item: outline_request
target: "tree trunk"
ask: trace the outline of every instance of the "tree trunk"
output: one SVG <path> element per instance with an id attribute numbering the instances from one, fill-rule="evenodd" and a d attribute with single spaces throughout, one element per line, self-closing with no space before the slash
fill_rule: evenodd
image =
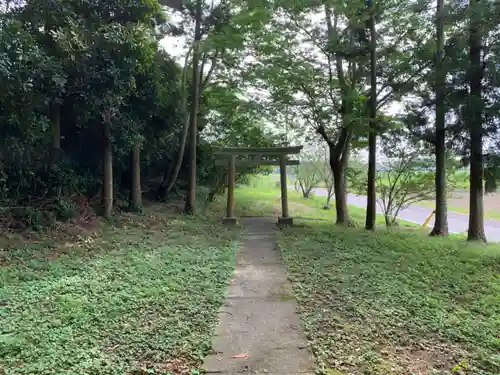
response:
<path id="1" fill-rule="evenodd" d="M 373 0 L 371 0 L 369 9 L 370 13 L 370 44 L 371 56 L 370 60 L 371 80 L 370 107 L 370 117 L 369 140 L 368 138 L 369 148 L 368 177 L 367 196 L 367 204 L 365 228 L 368 230 L 375 230 L 376 220 L 376 141 L 377 137 L 376 130 L 377 100 L 376 71 L 376 43 L 375 20 L 375 12 L 373 4 Z"/>
<path id="2" fill-rule="evenodd" d="M 325 206 L 329 206 L 332 198 L 333 196 L 333 192 L 332 188 L 328 187 L 330 188 L 327 188 L 327 196 L 325 204 Z"/>
<path id="3" fill-rule="evenodd" d="M 182 95 L 181 102 L 181 111 L 184 115 L 184 124 L 182 132 L 180 136 L 180 143 L 177 158 L 170 164 L 168 169 L 161 184 L 160 183 L 161 198 L 164 200 L 167 194 L 173 187 L 179 175 L 183 160 L 190 127 L 189 128 L 190 120 L 190 113 L 188 112 L 187 99 L 188 95 L 186 86 L 187 78 L 187 72 L 189 65 L 189 58 L 194 47 L 194 44 L 188 51 L 185 59 L 181 82 Z"/>
<path id="4" fill-rule="evenodd" d="M 434 226 L 430 234 L 432 236 L 448 236 L 447 205 L 446 173 L 445 146 L 445 129 L 441 130 L 436 130 L 436 141 L 435 150 L 436 164 L 435 185 L 436 189 L 435 210 L 435 219 Z"/>
<path id="5" fill-rule="evenodd" d="M 140 161 L 140 146 L 136 146 L 131 152 L 131 167 L 132 171 L 131 186 L 130 193 L 131 191 L 130 203 L 131 201 L 131 209 L 136 212 L 140 212 L 142 209 L 142 191 L 141 184 Z"/>
<path id="6" fill-rule="evenodd" d="M 189 162 L 188 192 L 186 197 L 185 212 L 187 214 L 194 214 L 196 205 L 196 186 L 197 164 L 197 147 L 198 127 L 197 129 L 199 86 L 200 86 L 199 73 L 200 44 L 201 36 L 202 0 L 197 0 L 196 6 L 195 33 L 193 52 L 193 91 L 191 107 L 191 122 L 190 139 Z"/>
<path id="7" fill-rule="evenodd" d="M 442 61 L 444 49 L 444 27 L 442 10 L 444 5 L 444 0 L 437 0 L 436 19 L 436 30 L 437 34 L 436 41 L 437 48 L 436 55 L 436 94 L 435 147 L 436 168 L 435 181 L 436 194 L 435 201 L 435 219 L 434 226 L 430 234 L 432 236 L 448 236 L 447 207 L 446 176 L 446 149 L 445 140 L 446 136 L 445 131 L 445 76 L 442 67 Z"/>
<path id="8" fill-rule="evenodd" d="M 392 226 L 392 217 L 388 214 L 386 214 L 384 215 L 386 227 L 388 227 L 388 228 Z"/>
<path id="9" fill-rule="evenodd" d="M 103 157 L 102 161 L 103 167 L 103 189 L 102 193 L 103 215 L 106 218 L 110 218 L 112 215 L 113 203 L 113 167 L 112 158 L 111 131 L 109 122 L 105 121 L 103 125 Z"/>
<path id="10" fill-rule="evenodd" d="M 492 179 L 488 179 L 488 177 L 485 178 L 487 178 L 485 182 L 484 188 L 485 194 L 495 193 L 497 189 L 497 185 L 495 180 Z"/>
<path id="11" fill-rule="evenodd" d="M 484 230 L 483 203 L 483 166 L 482 135 L 483 131 L 482 124 L 482 73 L 481 58 L 482 42 L 479 17 L 472 11 L 470 29 L 470 48 L 469 52 L 470 62 L 470 69 L 469 73 L 470 85 L 469 116 L 468 116 L 470 136 L 470 155 L 471 159 L 470 168 L 470 201 L 469 218 L 468 241 L 482 241 L 486 242 L 486 238 Z M 474 8 L 479 4 L 479 0 L 470 0 L 470 7 Z"/>
<path id="12" fill-rule="evenodd" d="M 345 164 L 340 161 L 330 160 L 330 166 L 332 170 L 334 182 L 334 191 L 336 210 L 336 224 L 341 225 L 351 225 L 351 221 L 349 217 L 348 209 L 347 204 L 347 195 L 345 183 Z M 335 150 L 330 150 L 331 154 Z"/>

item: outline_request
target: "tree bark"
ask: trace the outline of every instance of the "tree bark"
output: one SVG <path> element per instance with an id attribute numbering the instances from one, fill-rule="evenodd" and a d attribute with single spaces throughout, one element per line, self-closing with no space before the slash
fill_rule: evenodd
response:
<path id="1" fill-rule="evenodd" d="M 386 214 L 384 215 L 386 227 L 388 227 L 388 228 L 392 226 L 392 217 L 388 214 Z"/>
<path id="2" fill-rule="evenodd" d="M 482 140 L 483 129 L 482 126 L 482 76 L 481 55 L 482 43 L 480 22 L 479 17 L 472 12 L 470 27 L 470 48 L 469 52 L 470 62 L 470 69 L 469 73 L 470 85 L 469 113 L 470 151 L 471 162 L 470 165 L 470 201 L 469 216 L 468 241 L 481 241 L 486 242 L 486 238 L 484 230 L 483 203 L 483 163 Z M 480 0 L 470 0 L 470 8 L 477 6 Z"/>
<path id="3" fill-rule="evenodd" d="M 330 166 L 333 175 L 335 204 L 336 212 L 336 225 L 351 225 L 352 223 L 349 216 L 347 202 L 347 193 L 345 181 L 345 168 L 346 164 L 344 159 L 336 157 L 337 153 L 333 145 L 330 145 Z"/>
<path id="4" fill-rule="evenodd" d="M 186 55 L 181 81 L 182 96 L 181 97 L 181 111 L 184 115 L 183 129 L 180 138 L 180 143 L 177 158 L 170 164 L 167 172 L 161 184 L 160 183 L 161 198 L 164 199 L 169 191 L 172 189 L 176 182 L 183 162 L 186 145 L 190 128 L 189 126 L 190 122 L 190 114 L 188 110 L 187 102 L 188 98 L 186 85 L 187 79 L 187 72 L 189 64 L 189 58 L 195 45 L 191 46 Z"/>
<path id="5" fill-rule="evenodd" d="M 333 186 L 336 208 L 336 224 L 343 225 L 348 225 L 352 226 L 354 223 L 350 220 L 347 205 L 347 195 L 345 170 L 349 156 L 349 145 L 351 137 L 351 132 L 347 126 L 343 126 L 340 132 L 339 138 L 336 142 L 332 142 L 321 125 L 316 131 L 323 137 L 328 146 L 329 156 L 329 164 L 333 177 Z M 342 119 L 346 123 L 348 122 L 346 118 Z"/>
<path id="6" fill-rule="evenodd" d="M 376 68 L 376 43 L 375 18 L 373 0 L 370 0 L 370 6 L 369 10 L 370 14 L 370 53 L 371 51 L 370 63 L 371 85 L 369 122 L 370 122 L 368 142 L 369 144 L 368 181 L 367 190 L 367 204 L 365 228 L 368 230 L 375 230 L 376 220 L 376 151 L 377 149 L 376 144 L 377 140 L 376 127 L 377 103 Z"/>
<path id="7" fill-rule="evenodd" d="M 336 205 L 336 225 L 350 225 L 350 220 L 348 212 L 347 201 L 347 196 L 344 177 L 345 173 L 345 167 L 340 163 L 335 163 L 331 166 L 334 177 L 335 205 Z"/>
<path id="8" fill-rule="evenodd" d="M 140 212 L 142 209 L 142 192 L 141 183 L 140 160 L 140 146 L 135 146 L 131 153 L 131 167 L 132 171 L 131 186 L 131 195 L 130 199 L 131 205 L 131 209 L 136 212 Z"/>
<path id="9" fill-rule="evenodd" d="M 435 157 L 436 163 L 435 186 L 436 190 L 435 203 L 435 219 L 434 226 L 430 234 L 432 236 L 448 236 L 447 207 L 446 174 L 446 147 L 445 142 L 446 138 L 445 127 L 445 75 L 443 71 L 442 64 L 444 49 L 444 29 L 443 14 L 444 0 L 437 0 L 436 15 L 436 97 L 435 144 Z"/>
<path id="10" fill-rule="evenodd" d="M 199 45 L 201 38 L 202 6 L 202 0 L 197 0 L 196 7 L 195 34 L 193 52 L 193 91 L 191 107 L 191 121 L 190 138 L 189 161 L 188 193 L 186 198 L 185 211 L 186 214 L 194 214 L 196 205 L 196 186 L 197 164 L 197 144 L 198 130 L 197 126 L 198 110 L 199 85 L 200 87 L 199 72 L 200 46 Z"/>
<path id="11" fill-rule="evenodd" d="M 105 121 L 103 125 L 103 157 L 102 161 L 103 167 L 103 190 L 102 194 L 103 214 L 104 218 L 109 218 L 112 216 L 113 202 L 113 167 L 112 158 L 111 131 L 109 122 Z"/>
<path id="12" fill-rule="evenodd" d="M 334 67 L 341 93 L 341 113 L 342 113 L 340 133 L 338 138 L 335 142 L 330 139 L 326 132 L 322 123 L 317 130 L 329 146 L 329 162 L 333 176 L 336 210 L 336 224 L 341 225 L 354 225 L 349 217 L 347 202 L 347 195 L 345 169 L 349 155 L 349 147 L 351 139 L 351 125 L 350 117 L 353 107 L 348 82 L 345 76 L 343 59 L 340 55 L 329 50 L 327 55 L 330 71 L 330 83 L 332 83 L 333 73 L 333 67 Z M 334 20 L 332 23 L 332 14 L 331 10 L 326 2 L 323 2 L 327 27 L 327 36 L 329 41 L 334 40 L 338 19 L 338 15 L 334 15 Z M 351 78 L 352 83 L 356 82 L 355 73 Z M 332 101 L 336 101 L 332 92 L 330 92 Z"/>

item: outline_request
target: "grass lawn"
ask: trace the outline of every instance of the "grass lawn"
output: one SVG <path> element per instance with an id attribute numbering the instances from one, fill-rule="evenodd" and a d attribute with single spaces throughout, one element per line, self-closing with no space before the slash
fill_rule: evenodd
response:
<path id="1" fill-rule="evenodd" d="M 281 194 L 279 186 L 279 176 L 257 176 L 252 179 L 249 185 L 243 185 L 238 187 L 235 191 L 235 210 L 236 216 L 279 216 L 281 213 L 281 202 L 280 198 Z M 291 216 L 297 219 L 322 220 L 331 222 L 336 220 L 334 198 L 331 202 L 331 207 L 328 211 L 323 208 L 327 198 L 313 195 L 307 199 L 303 198 L 302 194 L 293 189 L 288 189 L 289 210 Z M 359 225 L 364 227 L 365 217 L 365 209 L 355 206 L 349 205 L 349 212 L 351 219 Z M 407 227 L 419 227 L 416 224 L 400 220 L 400 225 Z M 381 226 L 385 226 L 385 222 L 382 215 L 377 215 L 377 224 Z"/>
<path id="2" fill-rule="evenodd" d="M 308 223 L 307 225 L 280 232 L 279 242 L 293 285 L 301 316 L 321 373 L 329 375 L 380 374 L 404 375 L 453 374 L 500 375 L 500 246 L 467 244 L 459 240 L 424 237 L 419 232 L 403 231 L 383 231 L 372 233 L 359 229 L 338 228 L 324 223 Z"/>
<path id="3" fill-rule="evenodd" d="M 169 217 L 162 205 L 146 209 L 145 215 L 136 216 L 129 215 L 122 219 L 118 226 L 106 226 L 101 234 L 63 244 L 40 243 L 0 252 L 0 374 L 106 375 L 173 374 L 195 374 L 202 358 L 210 347 L 212 330 L 217 320 L 217 312 L 224 299 L 225 288 L 233 269 L 237 233 L 228 231 L 208 218 Z"/>

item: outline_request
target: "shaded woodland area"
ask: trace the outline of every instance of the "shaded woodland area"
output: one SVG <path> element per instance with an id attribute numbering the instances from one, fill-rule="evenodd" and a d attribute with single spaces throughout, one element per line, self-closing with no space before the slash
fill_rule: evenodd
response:
<path id="1" fill-rule="evenodd" d="M 36 0 L 32 1 L 2 1 L 0 8 L 0 121 L 2 149 L 0 161 L 1 208 L 2 225 L 16 229 L 37 228 L 49 225 L 55 220 L 91 220 L 95 214 L 111 217 L 115 207 L 140 211 L 143 196 L 151 200 L 165 200 L 187 186 L 188 150 L 188 126 L 191 120 L 190 109 L 193 105 L 193 82 L 192 53 L 186 55 L 184 67 L 174 60 L 159 43 L 165 35 L 184 33 L 169 24 L 167 14 L 157 1 L 115 1 L 109 2 Z M 223 27 L 230 27 L 228 20 L 229 9 L 222 5 L 205 9 L 201 34 L 205 41 L 200 53 L 197 123 L 198 183 L 216 191 L 221 189 L 223 169 L 214 171 L 210 150 L 211 145 L 271 144 L 273 138 L 260 129 L 254 107 L 237 97 L 228 78 L 220 55 L 238 46 L 228 46 L 220 32 Z M 203 130 L 209 140 L 199 139 Z M 187 9 L 186 25 L 192 21 Z"/>
<path id="2" fill-rule="evenodd" d="M 2 214 L 4 225 L 36 227 L 72 217 L 89 202 L 103 217 L 111 217 L 114 207 L 140 210 L 144 193 L 151 199 L 164 199 L 187 187 L 186 212 L 194 211 L 197 186 L 209 186 L 209 199 L 224 190 L 225 168 L 214 169 L 211 146 L 262 146 L 283 145 L 283 123 L 303 138 L 322 139 L 329 149 L 337 224 L 351 224 L 347 206 L 345 177 L 350 154 L 366 148 L 369 156 L 366 184 L 367 205 L 366 229 L 375 229 L 377 148 L 389 154 L 391 141 L 435 158 L 436 221 L 432 235 L 447 235 L 446 170 L 454 162 L 470 167 L 470 209 L 469 240 L 484 240 L 482 199 L 485 182 L 488 191 L 495 191 L 498 163 L 498 68 L 499 6 L 494 1 L 419 1 L 404 3 L 389 0 L 345 3 L 334 1 L 313 2 L 249 1 L 242 3 L 225 0 L 209 5 L 201 1 L 165 2 L 168 8 L 153 0 L 106 2 L 33 0 L 2 2 L 0 47 L 2 174 Z M 184 35 L 185 53 L 183 62 L 175 62 L 163 37 Z M 387 111 L 395 106 L 400 109 L 393 115 Z"/>

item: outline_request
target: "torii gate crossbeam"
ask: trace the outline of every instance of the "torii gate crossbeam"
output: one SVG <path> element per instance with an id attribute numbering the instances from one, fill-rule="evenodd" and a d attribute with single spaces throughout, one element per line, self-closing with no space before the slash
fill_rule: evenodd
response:
<path id="1" fill-rule="evenodd" d="M 243 166 L 247 167 L 267 165 L 276 165 L 280 167 L 280 177 L 281 197 L 282 213 L 278 220 L 279 225 L 293 225 L 293 218 L 289 217 L 287 187 L 287 182 L 286 165 L 299 165 L 299 160 L 289 160 L 287 155 L 294 154 L 299 154 L 304 146 L 298 146 L 294 147 L 272 148 L 216 148 L 214 154 L 219 157 L 226 157 L 227 161 L 221 160 L 216 160 L 216 165 L 228 165 L 228 181 L 227 198 L 226 217 L 222 220 L 227 224 L 234 224 L 238 221 L 234 215 L 234 192 L 236 171 L 235 170 L 237 166 Z M 237 159 L 237 156 L 243 156 L 247 159 Z"/>

